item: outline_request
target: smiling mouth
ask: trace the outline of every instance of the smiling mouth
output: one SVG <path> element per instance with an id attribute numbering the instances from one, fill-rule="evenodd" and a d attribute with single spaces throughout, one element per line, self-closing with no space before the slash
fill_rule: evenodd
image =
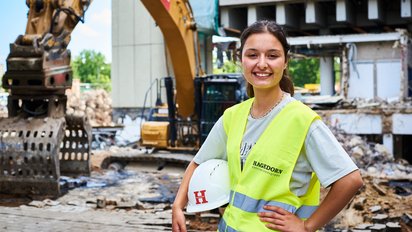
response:
<path id="1" fill-rule="evenodd" d="M 253 74 L 258 77 L 268 77 L 273 74 L 271 73 L 258 73 L 254 72 Z"/>

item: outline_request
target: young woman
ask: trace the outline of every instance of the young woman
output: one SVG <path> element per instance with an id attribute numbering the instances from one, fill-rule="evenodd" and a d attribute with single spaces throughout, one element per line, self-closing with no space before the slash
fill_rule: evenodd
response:
<path id="1" fill-rule="evenodd" d="M 274 22 L 263 20 L 250 25 L 241 35 L 240 57 L 244 76 L 248 84 L 249 99 L 228 109 L 216 123 L 205 142 L 187 169 L 173 205 L 172 218 L 173 231 L 186 231 L 183 209 L 187 203 L 187 195 L 188 185 L 193 172 L 200 163 L 210 159 L 223 159 L 228 161 L 231 187 L 231 195 L 229 204 L 219 225 L 219 231 L 315 231 L 330 221 L 349 201 L 363 184 L 359 170 L 317 114 L 309 108 L 293 98 L 293 85 L 287 75 L 288 54 L 289 48 L 283 29 Z M 320 185 L 331 188 L 324 200 L 319 204 Z"/>

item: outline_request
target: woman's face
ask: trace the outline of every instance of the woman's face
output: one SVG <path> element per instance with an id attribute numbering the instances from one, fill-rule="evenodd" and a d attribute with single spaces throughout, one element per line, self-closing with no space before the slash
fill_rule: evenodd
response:
<path id="1" fill-rule="evenodd" d="M 279 40 L 271 34 L 267 32 L 268 33 L 260 33 L 249 36 L 245 42 L 242 53 L 242 63 L 243 73 L 246 79 L 254 88 L 255 92 L 261 89 L 272 89 L 279 88 L 279 83 L 282 77 L 284 69 L 285 69 L 287 64 L 285 58 L 284 50 Z"/>

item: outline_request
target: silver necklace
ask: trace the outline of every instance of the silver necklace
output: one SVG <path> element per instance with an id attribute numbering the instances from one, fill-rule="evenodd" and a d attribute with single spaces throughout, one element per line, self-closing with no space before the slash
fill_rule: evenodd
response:
<path id="1" fill-rule="evenodd" d="M 261 116 L 259 117 L 255 117 L 252 115 L 252 111 L 254 103 L 253 101 L 252 104 L 252 105 L 250 109 L 250 116 L 254 119 L 260 119 L 266 116 L 280 103 L 283 99 L 285 94 L 282 91 L 282 95 L 280 99 L 266 112 Z"/>

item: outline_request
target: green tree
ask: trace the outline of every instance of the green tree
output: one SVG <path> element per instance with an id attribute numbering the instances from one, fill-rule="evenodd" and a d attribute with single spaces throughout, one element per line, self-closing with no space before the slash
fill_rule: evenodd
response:
<path id="1" fill-rule="evenodd" d="M 221 69 L 215 68 L 214 67 L 213 73 L 216 74 L 232 73 L 236 73 L 241 71 L 240 68 L 239 64 L 232 61 L 225 61 L 222 68 Z"/>
<path id="2" fill-rule="evenodd" d="M 79 56 L 75 57 L 72 63 L 73 71 L 74 78 L 78 78 L 83 83 L 89 83 L 96 86 L 103 88 L 108 91 L 112 90 L 111 89 L 111 65 L 105 61 L 105 57 L 102 53 L 91 50 L 84 50 L 80 52 Z"/>
<path id="3" fill-rule="evenodd" d="M 320 83 L 319 58 L 306 58 L 304 59 L 290 59 L 289 62 L 289 69 L 288 69 L 291 79 L 292 79 L 295 86 L 303 87 L 305 85 L 303 84 L 314 83 Z"/>

